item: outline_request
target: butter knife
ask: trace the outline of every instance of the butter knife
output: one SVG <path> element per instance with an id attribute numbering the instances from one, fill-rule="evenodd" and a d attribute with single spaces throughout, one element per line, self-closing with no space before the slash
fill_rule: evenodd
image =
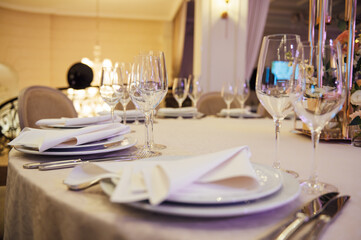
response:
<path id="1" fill-rule="evenodd" d="M 326 227 L 331 221 L 334 217 L 336 217 L 341 210 L 345 205 L 348 200 L 350 199 L 350 196 L 345 195 L 347 196 L 341 196 L 333 199 L 326 205 L 324 209 L 318 217 L 317 216 L 316 222 L 311 231 L 306 234 L 306 235 L 302 237 L 302 239 L 313 240 L 318 240 L 321 235 Z"/>
<path id="2" fill-rule="evenodd" d="M 303 224 L 318 215 L 323 209 L 328 202 L 336 196 L 338 195 L 338 192 L 331 192 L 322 195 L 314 199 L 307 203 L 300 209 L 294 214 L 292 218 L 269 234 L 261 238 L 261 240 L 283 240 L 287 239 Z"/>

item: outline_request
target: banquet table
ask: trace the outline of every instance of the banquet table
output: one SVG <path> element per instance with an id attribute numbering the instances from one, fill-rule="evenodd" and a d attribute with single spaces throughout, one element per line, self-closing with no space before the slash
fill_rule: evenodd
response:
<path id="1" fill-rule="evenodd" d="M 98 185 L 82 191 L 71 191 L 62 183 L 72 169 L 64 169 L 48 171 L 40 171 L 33 169 L 23 169 L 22 165 L 33 161 L 48 160 L 49 157 L 23 154 L 12 148 L 9 159 L 5 213 L 5 232 L 4 239 L 155 239 L 258 239 L 268 233 L 287 219 L 304 203 L 312 197 L 301 191 L 295 200 L 280 207 L 260 213 L 230 217 L 215 218 L 211 217 L 182 217 L 156 213 L 133 208 L 129 206 L 110 202 L 109 198 Z M 157 119 L 154 128 L 155 142 L 168 146 L 162 152 L 162 156 L 189 155 L 204 154 L 239 146 L 248 145 L 252 154 L 250 161 L 271 166 L 274 158 L 275 145 L 274 122 L 270 119 L 243 119 L 206 117 L 201 119 Z M 361 239 L 361 196 L 360 192 L 361 148 L 354 147 L 349 143 L 322 142 L 319 143 L 318 168 L 320 180 L 331 183 L 337 186 L 341 195 L 351 195 L 350 199 L 345 207 L 324 233 L 321 239 Z M 281 165 L 286 169 L 291 169 L 300 174 L 299 179 L 305 179 L 310 175 L 312 146 L 310 137 L 292 132 L 293 121 L 285 119 L 281 129 L 280 150 Z M 138 139 L 138 145 L 144 142 L 144 125 L 131 124 L 132 134 Z"/>

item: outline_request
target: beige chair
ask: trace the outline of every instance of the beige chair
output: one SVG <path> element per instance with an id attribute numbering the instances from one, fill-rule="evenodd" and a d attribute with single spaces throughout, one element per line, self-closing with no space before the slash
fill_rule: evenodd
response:
<path id="1" fill-rule="evenodd" d="M 32 86 L 22 90 L 19 95 L 18 100 L 18 111 L 19 121 L 21 129 L 25 127 L 32 127 L 36 128 L 35 121 L 46 118 L 74 117 L 77 117 L 77 113 L 75 109 L 71 100 L 63 93 L 59 90 L 50 87 L 42 86 Z"/>
<path id="2" fill-rule="evenodd" d="M 227 107 L 227 106 L 225 102 L 222 97 L 220 92 L 208 92 L 210 93 L 203 94 L 198 101 L 197 104 L 198 111 L 207 115 L 215 115 L 221 111 L 221 109 L 223 109 Z M 240 106 L 239 102 L 235 99 L 234 100 L 231 104 L 231 108 L 240 108 Z"/>

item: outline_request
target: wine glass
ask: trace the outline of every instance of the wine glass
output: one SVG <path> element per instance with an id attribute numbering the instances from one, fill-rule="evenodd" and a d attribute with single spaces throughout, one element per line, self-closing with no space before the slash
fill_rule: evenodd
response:
<path id="1" fill-rule="evenodd" d="M 275 132 L 276 136 L 275 147 L 275 158 L 272 166 L 276 169 L 281 169 L 279 155 L 279 151 L 280 129 L 282 121 L 293 109 L 289 95 L 291 87 L 292 63 L 295 56 L 300 39 L 299 35 L 291 34 L 280 34 L 278 35 L 270 35 L 263 38 L 258 64 L 258 69 L 256 81 L 256 93 L 258 98 L 263 106 L 273 118 L 275 125 Z M 297 177 L 297 173 L 286 169 L 285 171 Z"/>
<path id="2" fill-rule="evenodd" d="M 186 99 L 188 92 L 188 88 L 187 79 L 185 78 L 174 78 L 172 91 L 173 95 L 173 96 L 176 100 L 178 103 L 180 109 L 182 106 L 183 101 Z"/>
<path id="3" fill-rule="evenodd" d="M 337 191 L 336 187 L 327 183 L 320 182 L 318 179 L 316 155 L 321 131 L 324 127 L 341 109 L 345 101 L 346 95 L 346 84 L 342 74 L 341 55 L 341 49 L 339 44 L 333 44 L 331 40 L 321 48 L 317 46 L 313 46 L 308 43 L 301 43 L 298 47 L 299 54 L 295 59 L 293 66 L 293 84 L 290 95 L 293 106 L 300 119 L 307 125 L 311 132 L 313 149 L 312 160 L 312 172 L 308 180 L 302 182 L 302 187 L 307 193 L 314 194 L 321 194 L 325 192 Z M 322 54 L 320 58 L 318 54 Z"/>
<path id="4" fill-rule="evenodd" d="M 120 83 L 119 96 L 119 102 L 122 104 L 123 108 L 123 123 L 126 124 L 126 108 L 129 102 L 130 102 L 129 89 L 130 82 L 131 78 L 131 69 L 132 67 L 130 63 L 127 63 L 123 62 L 121 63 L 116 63 L 116 68 L 122 76 Z"/>
<path id="5" fill-rule="evenodd" d="M 152 56 L 154 61 L 153 62 L 154 66 L 159 66 L 156 63 L 158 60 L 160 69 L 157 70 L 157 77 L 162 78 L 163 78 L 165 82 L 163 90 L 163 94 L 162 101 L 166 95 L 168 91 L 168 79 L 166 66 L 166 62 L 164 52 L 160 51 L 149 51 L 148 55 Z M 150 130 L 151 135 L 150 139 L 151 143 L 151 149 L 157 151 L 165 149 L 167 147 L 163 144 L 161 144 L 155 143 L 154 138 L 154 133 L 153 129 L 154 123 L 155 110 L 154 109 L 151 113 L 151 132 Z"/>
<path id="6" fill-rule="evenodd" d="M 239 87 L 238 87 L 236 92 L 237 92 L 236 98 L 239 103 L 240 103 L 240 107 L 242 112 L 245 112 L 245 103 L 248 98 L 250 95 L 250 90 L 248 81 L 245 81 L 241 83 Z"/>
<path id="7" fill-rule="evenodd" d="M 159 59 L 149 55 L 140 55 L 138 58 L 140 62 L 136 62 L 133 66 L 132 72 L 135 73 L 130 85 L 130 89 L 129 91 L 131 99 L 137 108 L 143 112 L 145 116 L 146 138 L 146 142 L 140 154 L 145 154 L 149 156 L 154 156 L 162 154 L 153 150 L 152 149 L 150 137 L 151 138 L 149 125 L 152 111 L 158 106 L 160 102 L 164 97 L 164 89 L 166 88 L 167 82 L 166 78 L 160 76 L 161 67 Z"/>
<path id="8" fill-rule="evenodd" d="M 115 68 L 111 67 L 102 67 L 101 73 L 100 94 L 103 100 L 108 104 L 111 109 L 111 117 L 113 124 L 115 120 L 114 113 L 114 109 L 120 98 L 119 91 L 121 87 L 120 85 L 121 79 L 122 77 L 120 73 L 120 69 Z"/>
<path id="9" fill-rule="evenodd" d="M 188 80 L 188 95 L 192 102 L 194 107 L 197 107 L 197 103 L 203 92 L 200 82 L 201 77 L 199 76 L 189 75 Z"/>
<path id="10" fill-rule="evenodd" d="M 228 81 L 225 81 L 222 86 L 221 93 L 221 95 L 227 106 L 227 116 L 229 119 L 230 115 L 230 108 L 231 104 L 233 101 L 235 97 L 236 93 L 236 89 L 232 83 Z"/>

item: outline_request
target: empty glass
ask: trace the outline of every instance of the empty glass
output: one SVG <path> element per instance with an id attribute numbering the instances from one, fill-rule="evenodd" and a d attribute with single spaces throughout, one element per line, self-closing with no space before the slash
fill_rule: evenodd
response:
<path id="1" fill-rule="evenodd" d="M 186 99 L 188 92 L 188 88 L 187 79 L 185 78 L 174 78 L 172 92 L 174 97 L 178 103 L 179 108 L 183 107 L 182 106 L 183 101 Z"/>
<path id="2" fill-rule="evenodd" d="M 230 108 L 231 104 L 233 101 L 236 95 L 236 89 L 232 83 L 228 81 L 227 81 L 223 83 L 221 91 L 221 95 L 227 106 L 227 117 L 230 117 Z"/>
<path id="3" fill-rule="evenodd" d="M 194 107 L 197 107 L 197 103 L 203 92 L 200 82 L 201 77 L 199 76 L 190 75 L 188 78 L 188 95 L 192 102 Z"/>
<path id="4" fill-rule="evenodd" d="M 129 89 L 131 78 L 131 69 L 132 67 L 130 63 L 126 63 L 122 62 L 124 63 L 116 63 L 116 65 L 120 71 L 120 73 L 122 76 L 120 83 L 119 96 L 120 96 L 119 101 L 122 105 L 123 109 L 123 123 L 126 124 L 126 108 L 128 103 L 130 102 Z"/>
<path id="5" fill-rule="evenodd" d="M 100 90 L 100 94 L 103 100 L 108 104 L 111 109 L 111 116 L 113 124 L 115 120 L 114 113 L 114 109 L 117 103 L 119 102 L 120 96 L 119 92 L 121 88 L 121 84 L 120 84 L 122 80 L 121 71 L 118 67 L 102 67 L 101 76 Z"/>
<path id="6" fill-rule="evenodd" d="M 325 125 L 341 110 L 346 98 L 346 82 L 342 75 L 341 54 L 341 49 L 339 45 L 333 45 L 331 40 L 330 43 L 325 45 L 320 52 L 318 46 L 312 46 L 308 43 L 301 43 L 298 47 L 299 54 L 293 63 L 293 85 L 291 90 L 290 97 L 292 103 L 295 111 L 299 117 L 308 127 L 311 131 L 313 152 L 312 157 L 312 172 L 308 180 L 302 182 L 302 187 L 307 193 L 319 195 L 326 192 L 337 191 L 336 187 L 330 184 L 318 181 L 317 164 L 317 147 L 319 142 L 320 134 Z M 317 57 L 322 54 L 320 58 Z"/>
<path id="7" fill-rule="evenodd" d="M 240 107 L 243 113 L 245 110 L 245 103 L 248 98 L 250 94 L 250 90 L 248 81 L 243 81 L 237 88 L 237 93 L 236 98 L 239 103 L 240 103 Z"/>
<path id="8" fill-rule="evenodd" d="M 296 54 L 298 45 L 300 42 L 300 36 L 293 34 L 266 35 L 263 39 L 258 62 L 258 69 L 256 81 L 256 94 L 262 105 L 273 118 L 275 125 L 275 132 L 276 136 L 275 147 L 275 156 L 273 164 L 273 168 L 280 169 L 281 167 L 279 152 L 280 127 L 283 120 L 293 109 L 289 96 L 291 88 L 292 62 Z M 288 170 L 285 171 L 294 175 L 295 176 L 299 176 L 296 172 Z"/>
<path id="9" fill-rule="evenodd" d="M 130 86 L 130 96 L 132 101 L 138 109 L 142 111 L 145 116 L 146 138 L 146 142 L 142 150 L 142 154 L 146 154 L 150 156 L 160 155 L 162 153 L 152 150 L 151 141 L 151 137 L 149 125 L 152 111 L 158 106 L 160 102 L 164 97 L 164 89 L 167 88 L 167 79 L 159 72 L 162 72 L 162 67 L 159 58 L 151 55 L 140 55 L 136 60 L 132 70 L 133 74 L 132 80 Z"/>

